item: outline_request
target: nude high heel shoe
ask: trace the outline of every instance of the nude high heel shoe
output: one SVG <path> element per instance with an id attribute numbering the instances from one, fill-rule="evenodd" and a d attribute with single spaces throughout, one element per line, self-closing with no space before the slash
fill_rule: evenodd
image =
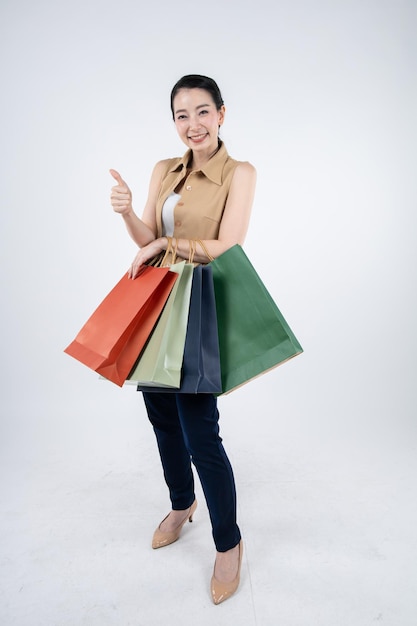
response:
<path id="1" fill-rule="evenodd" d="M 211 591 L 214 604 L 217 605 L 231 597 L 236 591 L 238 588 L 240 580 L 240 575 L 243 552 L 243 543 L 244 542 L 240 541 L 239 546 L 239 558 L 238 569 L 237 574 L 234 580 L 228 583 L 219 581 L 215 578 L 215 571 L 213 571 L 213 575 L 211 581 Z"/>
<path id="2" fill-rule="evenodd" d="M 197 507 L 197 501 L 195 499 L 183 520 L 174 530 L 169 532 L 165 532 L 160 529 L 161 524 L 165 521 L 169 515 L 169 513 L 162 521 L 154 533 L 152 541 L 152 548 L 155 549 L 169 545 L 173 543 L 179 539 L 181 531 L 183 527 L 187 520 L 191 523 L 193 520 L 193 515 Z"/>

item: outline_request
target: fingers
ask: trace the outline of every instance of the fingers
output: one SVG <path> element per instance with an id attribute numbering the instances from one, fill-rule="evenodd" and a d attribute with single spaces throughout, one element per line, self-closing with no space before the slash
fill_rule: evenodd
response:
<path id="1" fill-rule="evenodd" d="M 129 212 L 132 208 L 131 202 L 132 198 L 131 192 L 128 186 L 117 171 L 111 168 L 109 171 L 112 177 L 116 180 L 118 184 L 112 187 L 110 197 L 112 206 L 115 211 L 121 213 Z"/>
<path id="2" fill-rule="evenodd" d="M 127 184 L 116 170 L 110 169 L 109 171 L 118 184 L 113 187 L 112 186 L 112 191 L 114 190 L 119 192 L 126 193 L 130 193 L 130 190 Z"/>
<path id="3" fill-rule="evenodd" d="M 131 279 L 135 279 L 141 272 L 143 265 L 135 259 L 135 260 L 130 267 L 128 271 L 128 277 Z"/>
<path id="4" fill-rule="evenodd" d="M 120 186 L 127 186 L 125 182 L 117 171 L 113 169 L 110 169 L 109 171 L 112 177 L 117 181 Z"/>
<path id="5" fill-rule="evenodd" d="M 140 250 L 136 255 L 128 271 L 128 278 L 134 279 L 139 276 L 142 272 L 147 261 L 155 256 L 153 252 L 153 242 Z"/>
<path id="6" fill-rule="evenodd" d="M 144 267 L 148 261 L 155 258 L 159 254 L 164 251 L 164 238 L 160 238 L 153 241 L 139 250 L 132 263 L 128 271 L 128 276 L 133 279 L 139 276 L 144 269 Z"/>
<path id="7" fill-rule="evenodd" d="M 132 279 L 136 278 L 141 274 L 142 274 L 146 267 L 146 264 L 149 259 L 140 252 L 139 252 L 132 263 L 128 271 L 128 277 Z"/>

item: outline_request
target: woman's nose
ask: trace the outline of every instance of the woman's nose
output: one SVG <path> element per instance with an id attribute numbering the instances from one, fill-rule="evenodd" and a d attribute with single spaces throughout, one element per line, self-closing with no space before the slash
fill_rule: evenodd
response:
<path id="1" fill-rule="evenodd" d="M 198 116 L 195 115 L 194 117 L 193 114 L 190 118 L 190 125 L 191 129 L 195 129 L 200 127 L 200 122 Z"/>

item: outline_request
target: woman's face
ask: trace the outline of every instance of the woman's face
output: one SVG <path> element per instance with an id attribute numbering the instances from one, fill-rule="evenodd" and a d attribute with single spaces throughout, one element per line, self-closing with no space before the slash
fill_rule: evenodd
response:
<path id="1" fill-rule="evenodd" d="M 209 92 L 203 89 L 196 88 L 179 90 L 173 101 L 174 119 L 178 134 L 187 147 L 191 148 L 195 152 L 209 155 L 217 149 L 218 145 L 218 130 L 224 121 L 225 107 L 223 106 L 218 110 Z"/>

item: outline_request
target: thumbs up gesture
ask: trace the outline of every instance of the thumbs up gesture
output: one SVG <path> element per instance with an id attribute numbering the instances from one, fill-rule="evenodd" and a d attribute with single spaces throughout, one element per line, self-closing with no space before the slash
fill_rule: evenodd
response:
<path id="1" fill-rule="evenodd" d="M 116 170 L 110 169 L 110 175 L 116 180 L 117 184 L 111 188 L 111 203 L 114 211 L 123 215 L 125 215 L 133 211 L 132 204 L 132 194 L 127 184 Z"/>

